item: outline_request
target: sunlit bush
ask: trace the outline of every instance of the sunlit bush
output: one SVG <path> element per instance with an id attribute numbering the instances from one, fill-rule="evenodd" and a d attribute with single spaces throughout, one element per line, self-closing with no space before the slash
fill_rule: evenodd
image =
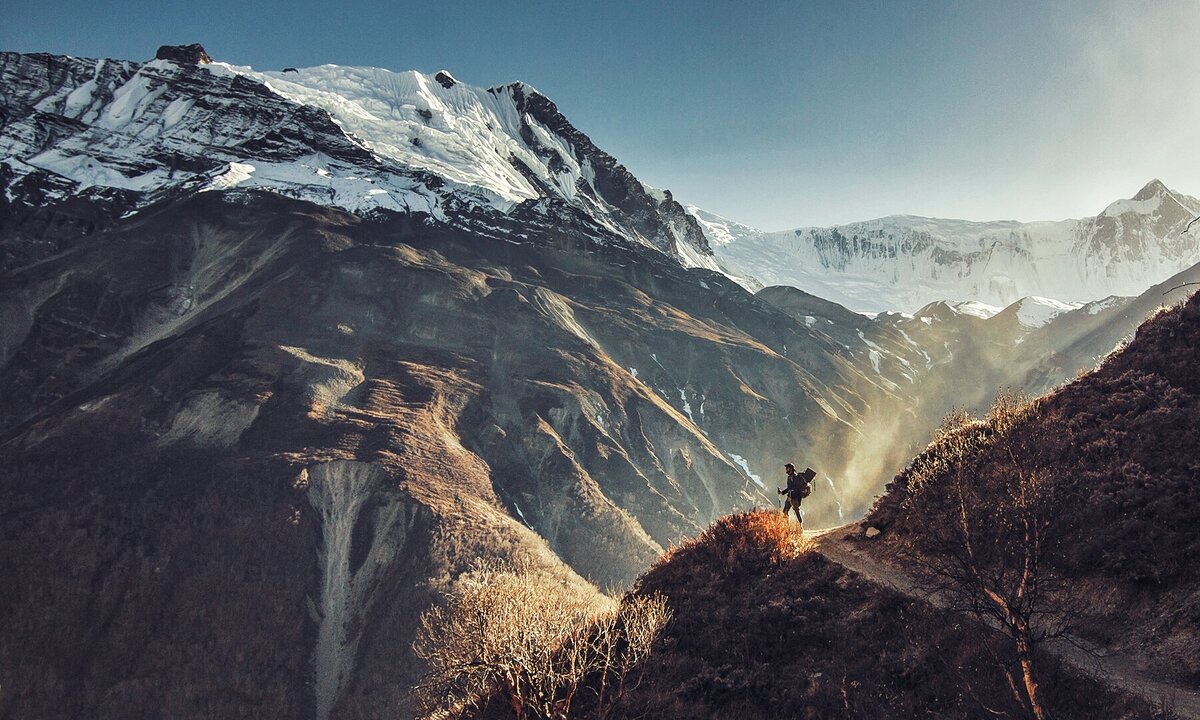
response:
<path id="1" fill-rule="evenodd" d="M 462 576 L 444 604 L 423 614 L 413 650 L 429 667 L 413 694 L 423 718 L 463 718 L 501 702 L 515 718 L 569 718 L 576 703 L 583 701 L 600 713 L 622 696 L 633 672 L 647 655 L 670 615 L 660 596 L 630 597 L 617 604 L 528 569 L 487 563 Z"/>

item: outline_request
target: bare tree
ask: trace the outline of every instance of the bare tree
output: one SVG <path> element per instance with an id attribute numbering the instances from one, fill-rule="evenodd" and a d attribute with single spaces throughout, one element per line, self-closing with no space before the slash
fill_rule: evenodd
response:
<path id="1" fill-rule="evenodd" d="M 601 718 L 621 698 L 631 671 L 649 654 L 652 644 L 670 617 L 662 597 L 632 597 L 618 603 L 602 599 L 527 569 L 488 563 L 463 576 L 444 604 L 424 613 L 413 649 L 429 668 L 413 692 L 420 712 L 427 718 L 457 718 L 466 716 L 498 698 L 507 704 L 515 718 L 567 719 L 582 691 L 590 694 Z"/>
<path id="2" fill-rule="evenodd" d="M 627 684 L 634 672 L 649 655 L 654 642 L 671 617 L 663 597 L 656 595 L 651 597 L 631 596 L 624 599 L 618 612 L 606 614 L 599 618 L 587 633 L 589 643 L 587 664 L 593 668 L 594 685 L 590 688 L 595 695 L 596 716 L 604 720 L 629 688 Z M 633 687 L 642 679 L 639 673 Z"/>
<path id="3" fill-rule="evenodd" d="M 1025 402 L 1018 396 L 1006 393 L 1000 396 L 984 421 L 974 421 L 962 413 L 953 414 L 941 428 L 931 451 L 910 477 L 908 504 L 913 516 L 923 523 L 912 555 L 940 601 L 949 608 L 966 611 L 1000 629 L 1011 641 L 1015 662 L 997 660 L 1015 700 L 1036 720 L 1048 718 L 1038 680 L 1037 649 L 1044 640 L 1066 634 L 1065 615 L 1057 602 L 1059 584 L 1046 559 L 1059 538 L 1053 480 L 1044 470 L 1031 466 L 1028 435 L 1020 426 L 1036 410 L 1036 403 Z"/>

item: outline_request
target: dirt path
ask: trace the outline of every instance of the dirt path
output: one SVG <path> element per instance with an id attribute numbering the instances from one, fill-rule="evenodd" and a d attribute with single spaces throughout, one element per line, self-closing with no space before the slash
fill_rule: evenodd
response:
<path id="1" fill-rule="evenodd" d="M 1200 720 L 1200 689 L 1163 682 L 1139 668 L 1131 658 L 1116 654 L 1105 654 L 1104 650 L 1085 641 L 1064 639 L 1045 643 L 1046 650 L 1068 666 L 1107 685 L 1139 697 L 1154 705 L 1173 711 L 1175 717 Z M 830 559 L 877 583 L 888 586 L 907 596 L 927 601 L 939 607 L 946 607 L 943 601 L 921 589 L 915 580 L 902 569 L 865 554 L 851 538 L 861 530 L 857 523 L 808 534 L 818 551 Z"/>

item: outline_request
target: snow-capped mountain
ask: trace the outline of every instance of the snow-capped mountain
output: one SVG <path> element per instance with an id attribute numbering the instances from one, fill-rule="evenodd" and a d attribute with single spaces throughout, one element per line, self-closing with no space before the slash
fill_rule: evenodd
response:
<path id="1" fill-rule="evenodd" d="M 266 73 L 213 61 L 197 46 L 190 54 L 177 47 L 164 47 L 156 60 L 147 63 L 0 52 L 0 177 L 8 203 L 42 204 L 75 196 L 110 199 L 126 213 L 166 197 L 212 189 L 259 188 L 360 213 L 378 210 L 421 213 L 439 221 L 487 228 L 516 213 L 580 212 L 595 225 L 595 234 L 632 238 L 675 257 L 686 265 L 717 268 L 698 223 L 665 191 L 651 191 L 573 126 L 550 100 L 523 82 L 483 89 L 461 83 L 444 70 L 433 75 L 331 65 Z"/>
<path id="2" fill-rule="evenodd" d="M 979 222 L 896 215 L 842 226 L 767 233 L 691 207 L 722 263 L 734 275 L 751 276 L 768 285 L 792 285 L 859 311 L 913 311 L 934 301 L 973 301 L 1004 307 L 1026 296 L 1040 296 L 1068 306 L 1114 295 L 1136 295 L 1157 282 L 1200 261 L 1200 228 L 1185 232 L 1189 222 L 1200 213 L 1200 200 L 1173 191 L 1154 179 L 1131 199 L 1114 202 L 1097 216 L 1076 220 L 1025 223 L 1013 221 Z"/>

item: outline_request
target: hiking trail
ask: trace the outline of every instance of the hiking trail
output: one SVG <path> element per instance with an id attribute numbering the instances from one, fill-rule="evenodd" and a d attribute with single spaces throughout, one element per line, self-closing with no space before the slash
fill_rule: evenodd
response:
<path id="1" fill-rule="evenodd" d="M 1111 654 L 1095 644 L 1075 638 L 1048 640 L 1043 645 L 1047 652 L 1071 668 L 1108 686 L 1140 698 L 1151 704 L 1173 712 L 1175 717 L 1200 720 L 1200 689 L 1162 681 L 1138 666 L 1132 658 L 1121 654 Z M 859 522 L 830 529 L 804 533 L 822 555 L 876 583 L 887 586 L 906 596 L 928 602 L 939 608 L 946 608 L 946 600 L 924 590 L 913 576 L 893 563 L 870 556 L 857 546 L 854 537 L 862 528 Z"/>

